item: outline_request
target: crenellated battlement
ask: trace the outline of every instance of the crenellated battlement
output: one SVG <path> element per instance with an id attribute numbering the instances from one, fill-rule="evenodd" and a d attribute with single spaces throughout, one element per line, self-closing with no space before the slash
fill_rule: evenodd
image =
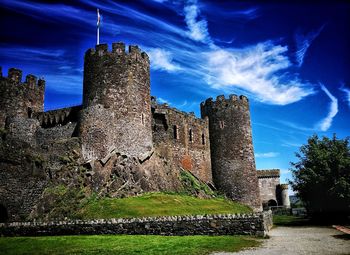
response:
<path id="1" fill-rule="evenodd" d="M 45 82 L 42 78 L 38 80 L 36 76 L 29 74 L 26 77 L 24 82 L 22 82 L 22 77 L 23 73 L 22 70 L 15 68 L 9 68 L 7 77 L 2 75 L 2 69 L 0 72 L 1 73 L 0 80 L 0 92 L 1 96 L 0 105 L 0 127 L 4 127 L 6 118 L 9 117 L 19 116 L 29 118 L 31 118 L 33 113 L 43 112 Z"/>
<path id="2" fill-rule="evenodd" d="M 191 119 L 200 123 L 204 124 L 208 123 L 208 119 L 206 117 L 205 119 L 197 118 L 194 112 L 185 112 L 178 109 L 170 106 L 166 103 L 160 104 L 158 103 L 155 97 L 152 97 L 152 107 L 154 111 L 165 114 L 169 112 L 172 112 L 173 114 L 180 115 L 185 118 Z"/>
<path id="3" fill-rule="evenodd" d="M 288 190 L 289 185 L 287 184 L 280 184 L 279 187 L 281 190 Z"/>
<path id="4" fill-rule="evenodd" d="M 259 179 L 262 178 L 279 178 L 280 176 L 280 170 L 278 169 L 267 169 L 265 170 L 258 170 L 257 173 Z"/>
<path id="5" fill-rule="evenodd" d="M 9 84 L 13 84 L 13 83 L 21 85 L 28 88 L 34 89 L 38 88 L 40 90 L 44 91 L 45 85 L 45 80 L 41 79 L 38 80 L 36 76 L 32 74 L 27 74 L 24 82 L 22 82 L 23 71 L 19 69 L 15 68 L 10 68 L 8 71 L 8 76 L 6 77 L 2 76 L 2 70 L 0 66 L 0 73 L 1 73 L 0 77 L 11 83 L 7 83 Z"/>
<path id="6" fill-rule="evenodd" d="M 203 102 L 201 103 L 201 107 L 205 107 L 214 108 L 219 107 L 219 108 L 231 106 L 242 106 L 246 108 L 249 107 L 249 101 L 247 97 L 242 95 L 238 96 L 234 94 L 229 95 L 229 98 L 227 98 L 226 99 L 224 95 L 220 95 L 216 97 L 216 101 L 213 101 L 213 98 L 210 97 Z"/>
<path id="7" fill-rule="evenodd" d="M 35 114 L 34 113 L 34 117 L 39 120 L 41 127 L 46 128 L 54 127 L 55 126 L 60 125 L 64 125 L 70 122 L 77 122 L 78 120 L 79 112 L 82 108 L 82 106 L 76 106 L 72 107 L 60 109 L 44 112 L 42 112 Z"/>
<path id="8" fill-rule="evenodd" d="M 249 111 L 249 102 L 248 98 L 242 95 L 239 96 L 232 94 L 227 98 L 226 99 L 224 95 L 221 95 L 217 96 L 215 101 L 210 97 L 200 104 L 202 118 L 209 115 L 212 112 L 217 110 L 220 111 L 231 108 L 232 109 L 239 109 L 245 112 Z"/>
<path id="9" fill-rule="evenodd" d="M 93 56 L 97 56 L 101 57 L 105 56 L 122 57 L 128 57 L 132 59 L 141 61 L 145 61 L 149 64 L 150 61 L 148 56 L 145 52 L 141 52 L 140 48 L 136 45 L 129 45 L 128 49 L 128 53 L 126 50 L 126 45 L 122 42 L 115 42 L 117 43 L 112 43 L 112 47 L 111 51 L 109 50 L 108 45 L 109 44 L 100 44 L 95 46 L 95 48 L 88 49 L 85 54 L 85 58 Z"/>

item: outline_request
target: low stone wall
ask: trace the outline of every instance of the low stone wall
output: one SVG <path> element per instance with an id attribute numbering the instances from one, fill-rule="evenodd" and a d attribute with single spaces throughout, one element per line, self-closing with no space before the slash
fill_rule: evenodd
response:
<path id="1" fill-rule="evenodd" d="M 147 235 L 207 235 L 248 235 L 265 236 L 272 226 L 272 214 L 270 210 L 264 212 L 242 215 L 238 214 L 234 215 L 229 214 L 225 215 L 208 215 L 186 216 L 151 217 L 143 218 L 119 219 L 112 219 L 104 220 L 104 219 L 84 221 L 80 220 L 49 222 L 22 222 L 4 223 L 0 224 L 0 236 L 33 236 L 56 235 L 102 234 L 129 234 L 134 235 L 138 234 Z"/>

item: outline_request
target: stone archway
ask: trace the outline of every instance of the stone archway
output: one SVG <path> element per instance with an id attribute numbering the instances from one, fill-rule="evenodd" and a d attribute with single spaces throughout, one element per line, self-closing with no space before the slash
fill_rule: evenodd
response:
<path id="1" fill-rule="evenodd" d="M 277 206 L 277 204 L 276 200 L 272 199 L 268 201 L 268 207 L 272 207 Z"/>
<path id="2" fill-rule="evenodd" d="M 0 223 L 2 223 L 7 222 L 8 218 L 8 213 L 7 209 L 4 205 L 0 204 Z"/>

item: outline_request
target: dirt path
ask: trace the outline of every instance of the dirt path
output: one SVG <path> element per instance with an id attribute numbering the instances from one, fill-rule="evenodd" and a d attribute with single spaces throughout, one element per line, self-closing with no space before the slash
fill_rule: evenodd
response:
<path id="1" fill-rule="evenodd" d="M 271 230 L 269 234 L 270 238 L 263 241 L 263 243 L 261 247 L 254 249 L 247 250 L 235 253 L 213 253 L 216 255 L 280 255 L 296 255 L 303 254 L 307 255 L 311 254 L 324 255 L 350 255 L 350 240 L 345 238 L 345 234 L 330 227 L 278 227 Z"/>

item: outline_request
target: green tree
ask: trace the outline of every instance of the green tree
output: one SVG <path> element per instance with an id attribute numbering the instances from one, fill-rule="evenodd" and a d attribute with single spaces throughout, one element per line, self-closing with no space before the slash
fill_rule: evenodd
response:
<path id="1" fill-rule="evenodd" d="M 301 146 L 300 151 L 296 155 L 299 161 L 295 163 L 291 162 L 293 179 L 290 183 L 293 189 L 304 203 L 309 213 L 313 216 L 335 214 L 350 215 L 350 157 L 349 138 L 343 139 L 337 139 L 335 133 L 332 139 L 324 137 L 320 140 L 316 134 L 310 137 L 307 144 Z"/>

